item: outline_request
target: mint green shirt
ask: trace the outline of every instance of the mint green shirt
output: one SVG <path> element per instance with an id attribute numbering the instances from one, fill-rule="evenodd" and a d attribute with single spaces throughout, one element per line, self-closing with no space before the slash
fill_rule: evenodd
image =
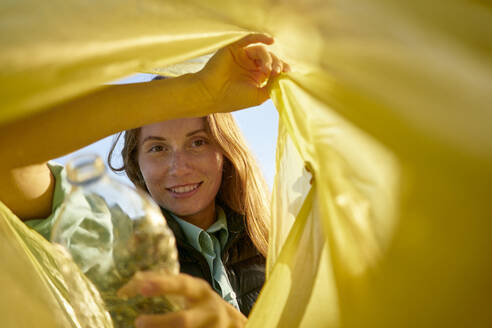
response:
<path id="1" fill-rule="evenodd" d="M 217 219 L 206 231 L 173 215 L 183 231 L 189 244 L 204 256 L 208 264 L 213 277 L 213 288 L 228 302 L 238 309 L 239 309 L 236 297 L 229 280 L 221 258 L 222 251 L 228 239 L 227 219 L 223 209 L 217 206 Z"/>
<path id="2" fill-rule="evenodd" d="M 71 193 L 73 188 L 67 179 L 64 167 L 51 161 L 48 165 L 55 179 L 55 186 L 52 204 L 52 213 L 45 219 L 32 220 L 26 221 L 27 225 L 49 240 L 57 217 L 63 215 L 63 225 L 59 227 L 61 238 L 69 242 L 68 250 L 83 273 L 93 272 L 95 277 L 102 277 L 114 268 L 113 254 L 115 229 L 110 208 L 96 212 L 91 204 L 99 200 L 95 198 L 87 198 L 80 189 Z M 123 214 L 119 216 L 118 234 L 124 233 L 131 230 L 131 220 Z M 96 229 L 97 233 L 87 233 L 91 229 Z M 95 238 L 99 239 L 96 243 L 88 242 Z M 90 279 L 97 285 L 96 281 Z M 66 206 L 62 206 L 65 201 Z"/>

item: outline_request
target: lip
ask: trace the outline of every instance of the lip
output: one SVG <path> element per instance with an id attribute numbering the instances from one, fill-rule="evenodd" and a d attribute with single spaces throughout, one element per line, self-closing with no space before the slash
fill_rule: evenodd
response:
<path id="1" fill-rule="evenodd" d="M 165 188 L 167 192 L 169 192 L 173 198 L 179 198 L 177 199 L 183 198 L 187 198 L 192 196 L 197 193 L 203 183 L 203 180 L 202 182 L 190 184 L 177 185 L 167 188 Z M 198 186 L 194 189 L 187 192 L 181 192 L 179 193 L 172 190 L 177 188 L 191 186 L 193 186 L 196 185 Z"/>

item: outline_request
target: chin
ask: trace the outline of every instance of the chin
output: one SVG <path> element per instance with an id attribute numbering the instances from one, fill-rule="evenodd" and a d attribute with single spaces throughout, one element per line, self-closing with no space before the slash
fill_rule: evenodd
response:
<path id="1" fill-rule="evenodd" d="M 209 208 L 210 204 L 203 204 L 196 201 L 194 202 L 185 202 L 181 204 L 176 204 L 176 202 L 170 202 L 174 206 L 170 206 L 162 205 L 163 207 L 171 212 L 180 218 L 193 216 L 198 214 L 207 212 Z"/>
<path id="2" fill-rule="evenodd" d="M 193 215 L 198 213 L 202 210 L 182 210 L 178 209 L 166 208 L 169 210 L 177 216 L 180 217 L 184 217 Z"/>

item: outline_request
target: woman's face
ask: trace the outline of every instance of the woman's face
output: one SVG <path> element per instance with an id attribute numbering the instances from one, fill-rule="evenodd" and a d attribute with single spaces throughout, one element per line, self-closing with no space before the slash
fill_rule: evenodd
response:
<path id="1" fill-rule="evenodd" d="M 215 221 L 215 198 L 221 185 L 223 162 L 223 156 L 219 147 L 207 131 L 205 118 L 186 118 L 166 121 L 145 126 L 141 128 L 138 147 L 138 163 L 147 187 L 153 199 L 160 205 L 187 221 L 203 228 L 207 228 Z"/>

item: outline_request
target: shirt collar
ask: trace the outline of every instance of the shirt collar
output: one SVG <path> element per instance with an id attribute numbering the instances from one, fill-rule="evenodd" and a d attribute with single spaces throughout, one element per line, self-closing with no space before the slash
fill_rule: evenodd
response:
<path id="1" fill-rule="evenodd" d="M 214 234 L 218 237 L 221 249 L 223 249 L 228 239 L 229 233 L 228 234 L 227 219 L 224 210 L 219 206 L 216 205 L 216 212 L 217 218 L 215 222 L 205 231 L 210 234 Z M 183 231 L 186 238 L 189 243 L 197 250 L 201 251 L 200 240 L 200 235 L 205 232 L 203 229 L 188 222 L 180 218 L 174 214 L 170 213 L 172 216 L 178 223 Z"/>

